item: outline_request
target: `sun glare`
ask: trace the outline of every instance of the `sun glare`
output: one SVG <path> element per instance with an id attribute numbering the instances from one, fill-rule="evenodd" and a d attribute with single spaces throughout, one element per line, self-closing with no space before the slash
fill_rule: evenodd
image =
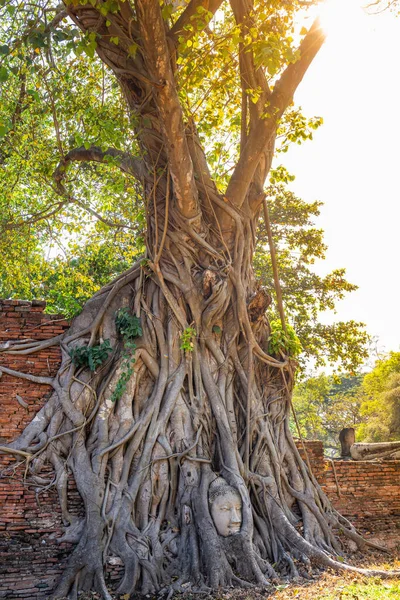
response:
<path id="1" fill-rule="evenodd" d="M 364 12 L 363 7 L 364 2 L 361 0 L 326 0 L 318 6 L 317 10 L 321 24 L 327 35 L 346 35 L 358 28 L 363 21 Z"/>

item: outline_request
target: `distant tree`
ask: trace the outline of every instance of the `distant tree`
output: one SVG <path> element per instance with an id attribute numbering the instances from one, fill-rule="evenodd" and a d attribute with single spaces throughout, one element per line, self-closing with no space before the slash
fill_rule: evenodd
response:
<path id="1" fill-rule="evenodd" d="M 350 292 L 356 290 L 357 286 L 348 282 L 345 277 L 345 268 L 337 269 L 324 276 L 317 275 L 313 269 L 314 261 L 324 259 L 327 248 L 323 240 L 324 232 L 315 226 L 315 218 L 319 216 L 322 203 L 317 201 L 308 203 L 300 199 L 286 187 L 289 176 L 283 168 L 272 170 L 272 184 L 267 189 L 272 232 L 276 249 L 285 311 L 298 336 L 302 346 L 300 361 L 303 367 L 311 358 L 317 368 L 330 363 L 343 371 L 355 372 L 367 357 L 369 337 L 363 323 L 352 321 L 338 321 L 328 325 L 321 323 L 320 314 L 325 311 L 334 310 L 337 302 Z M 255 271 L 264 285 L 274 293 L 272 265 L 265 230 L 264 221 L 261 217 L 258 240 L 255 255 Z M 276 308 L 276 301 L 272 306 Z"/>
<path id="2" fill-rule="evenodd" d="M 322 440 L 329 453 L 339 449 L 338 438 L 340 430 L 346 427 L 354 427 L 356 431 L 356 440 L 362 442 L 374 442 L 395 441 L 400 439 L 400 352 L 391 352 L 386 357 L 378 359 L 373 370 L 365 375 L 347 375 L 339 378 L 323 374 L 300 381 L 294 388 L 293 401 L 303 436 L 307 439 Z M 296 432 L 293 422 L 292 431 Z"/>
<path id="3" fill-rule="evenodd" d="M 358 427 L 363 420 L 360 412 L 360 408 L 363 396 L 361 384 L 363 375 L 346 375 L 339 378 L 321 374 L 299 382 L 294 388 L 293 401 L 302 434 L 306 439 L 317 440 L 322 440 L 329 455 L 336 455 L 340 452 L 339 433 L 345 427 Z M 292 428 L 295 434 L 296 429 L 292 423 Z"/>
<path id="4" fill-rule="evenodd" d="M 4 266 L 0 282 L 0 298 L 46 299 L 46 311 L 50 313 L 61 313 L 69 319 L 80 313 L 86 301 L 106 283 L 123 272 L 136 259 L 143 254 L 143 244 L 139 236 L 126 231 L 103 228 L 99 231 L 77 232 L 56 254 L 55 249 L 46 258 L 46 248 L 32 238 L 32 244 L 27 246 L 28 258 L 9 252 L 5 253 Z"/>
<path id="5" fill-rule="evenodd" d="M 378 360 L 374 369 L 364 377 L 362 384 L 363 398 L 359 409 L 364 421 L 357 430 L 357 437 L 358 441 L 375 442 L 394 441 L 400 439 L 400 352 L 392 352 L 386 357 Z"/>

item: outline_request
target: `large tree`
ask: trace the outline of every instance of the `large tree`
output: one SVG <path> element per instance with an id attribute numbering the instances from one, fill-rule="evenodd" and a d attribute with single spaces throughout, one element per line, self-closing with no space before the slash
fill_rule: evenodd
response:
<path id="1" fill-rule="evenodd" d="M 104 579 L 104 564 L 110 554 L 121 558 L 125 569 L 117 592 L 201 590 L 249 582 L 265 584 L 282 572 L 294 576 L 312 561 L 339 569 L 353 569 L 333 557 L 340 552 L 337 530 L 363 544 L 351 525 L 333 509 L 295 447 L 288 425 L 295 365 L 290 353 L 296 345 L 288 332 L 271 344 L 266 310 L 270 302 L 269 292 L 256 283 L 252 264 L 257 224 L 262 210 L 268 223 L 264 184 L 270 169 L 277 132 L 291 127 L 290 109 L 295 91 L 325 39 L 317 20 L 307 31 L 296 27 L 296 15 L 305 2 L 192 0 L 183 4 L 145 0 L 70 0 L 61 4 L 0 2 L 10 24 L 9 37 L 1 47 L 0 79 L 16 94 L 3 92 L 13 109 L 0 125 L 5 147 L 1 159 L 5 171 L 18 135 L 29 138 L 40 120 L 43 135 L 36 135 L 37 157 L 21 149 L 20 166 L 9 178 L 10 194 L 18 185 L 25 204 L 25 225 L 61 209 L 76 223 L 80 210 L 90 210 L 89 196 L 101 196 L 101 185 L 86 186 L 85 171 L 70 177 L 77 165 L 99 163 L 135 176 L 144 199 L 146 223 L 146 256 L 92 296 L 63 338 L 39 343 L 7 344 L 3 352 L 29 354 L 51 344 L 61 345 L 62 363 L 55 380 L 34 379 L 53 386 L 52 397 L 18 439 L 4 450 L 26 460 L 28 473 L 38 483 L 43 463 L 52 464 L 66 530 L 64 539 L 76 544 L 53 597 L 76 596 L 80 589 L 98 588 L 106 600 L 111 598 Z M 46 142 L 46 116 L 50 113 L 55 130 L 55 174 L 51 203 L 44 189 L 39 155 Z M 68 511 L 68 478 L 73 476 L 85 507 L 84 517 L 76 519 Z M 36 158 L 40 177 L 26 179 L 25 165 Z M 40 99 L 34 80 L 45 88 L 43 108 L 24 109 Z M 86 68 L 82 53 L 101 60 Z M 72 46 L 77 50 L 77 63 L 67 57 Z M 124 111 L 124 120 L 113 120 L 114 110 Z M 125 105 L 114 101 L 116 84 Z M 78 43 L 71 23 L 84 34 Z M 66 123 L 59 114 L 65 109 L 71 118 Z M 118 139 L 118 147 L 107 146 L 109 138 Z M 215 514 L 216 498 L 226 498 Z M 3 368 L 9 375 L 33 377 Z M 228 536 L 217 519 L 226 523 Z M 89 134 L 101 143 L 92 145 Z"/>

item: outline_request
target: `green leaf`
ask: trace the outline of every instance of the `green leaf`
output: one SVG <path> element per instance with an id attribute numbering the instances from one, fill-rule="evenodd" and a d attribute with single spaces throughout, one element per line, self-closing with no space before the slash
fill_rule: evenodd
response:
<path id="1" fill-rule="evenodd" d="M 271 331 L 269 339 L 269 352 L 274 355 L 279 356 L 281 352 L 286 355 L 294 357 L 298 356 L 301 353 L 302 349 L 301 343 L 294 330 L 288 323 L 286 326 L 286 332 L 283 328 L 280 320 L 271 320 L 270 325 Z"/>
<path id="2" fill-rule="evenodd" d="M 131 349 L 137 348 L 133 342 L 134 339 L 143 335 L 140 319 L 136 315 L 129 312 L 129 309 L 124 307 L 117 312 L 115 319 L 116 327 L 118 332 L 122 335 L 127 346 L 130 345 Z"/>
<path id="3" fill-rule="evenodd" d="M 9 72 L 7 68 L 3 66 L 1 66 L 0 69 L 0 82 L 4 82 L 8 80 L 9 76 Z"/>
<path id="4" fill-rule="evenodd" d="M 173 4 L 169 4 L 165 3 L 162 8 L 162 18 L 166 21 L 170 18 L 172 14 L 174 9 Z"/>
<path id="5" fill-rule="evenodd" d="M 133 57 L 133 58 L 135 57 L 137 52 L 138 46 L 136 43 L 134 43 L 129 46 L 128 51 L 129 55 Z"/>
<path id="6" fill-rule="evenodd" d="M 34 100 L 39 101 L 40 99 L 40 97 L 37 91 L 32 89 L 28 89 L 27 92 L 27 94 L 33 98 Z"/>
<path id="7" fill-rule="evenodd" d="M 180 345 L 180 349 L 186 352 L 192 352 L 194 348 L 194 340 L 197 334 L 195 329 L 192 327 L 187 327 L 183 332 L 180 339 L 181 343 Z"/>
<path id="8" fill-rule="evenodd" d="M 8 127 L 4 125 L 0 125 L 0 138 L 4 137 L 7 133 L 8 133 L 9 129 Z"/>
<path id="9" fill-rule="evenodd" d="M 44 48 L 47 44 L 47 40 L 46 36 L 43 32 L 38 29 L 36 29 L 31 32 L 27 40 L 27 44 L 28 43 L 36 49 L 37 48 Z"/>
<path id="10" fill-rule="evenodd" d="M 338 562 L 343 563 L 345 562 L 345 559 L 341 556 L 337 556 L 336 558 Z"/>
<path id="11" fill-rule="evenodd" d="M 10 47 L 6 44 L 0 46 L 0 54 L 5 56 L 9 54 L 10 54 Z"/>
<path id="12" fill-rule="evenodd" d="M 84 47 L 84 51 L 90 58 L 94 58 L 95 52 L 97 45 L 98 44 L 94 41 L 92 42 L 86 46 Z"/>

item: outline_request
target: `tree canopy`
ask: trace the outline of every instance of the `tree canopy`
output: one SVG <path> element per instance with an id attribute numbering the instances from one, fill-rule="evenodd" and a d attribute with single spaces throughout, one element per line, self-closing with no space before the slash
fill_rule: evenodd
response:
<path id="1" fill-rule="evenodd" d="M 95 54 L 101 35 L 93 31 L 82 34 L 59 5 L 37 3 L 25 7 L 9 1 L 1 7 L 2 17 L 0 138 L 1 142 L 0 197 L 1 208 L 0 241 L 4 265 L 0 276 L 0 297 L 46 298 L 48 312 L 63 312 L 68 318 L 78 313 L 91 295 L 145 252 L 145 203 L 133 164 L 140 154 L 135 135 L 126 133 L 133 119 L 122 102 L 119 86 Z M 237 44 L 245 44 L 246 52 L 252 47 L 256 66 L 262 66 L 272 87 L 284 64 L 294 62 L 298 56 L 296 45 L 307 29 L 296 24 L 295 17 L 303 3 L 290 2 L 283 11 L 278 1 L 262 4 L 257 27 L 250 28 L 243 41 L 228 9 L 223 3 L 216 20 L 200 2 L 177 38 L 180 56 L 177 60 L 179 92 L 187 119 L 195 122 L 200 142 L 204 144 L 211 176 L 222 191 L 227 184 L 236 160 L 240 140 L 241 90 L 235 78 L 238 58 Z M 327 362 L 354 371 L 366 356 L 367 335 L 362 324 L 351 321 L 325 325 L 318 319 L 321 312 L 334 309 L 336 301 L 357 288 L 345 279 L 345 269 L 338 269 L 322 277 L 313 272 L 312 263 L 324 257 L 323 232 L 315 227 L 314 220 L 319 214 L 321 202 L 306 203 L 295 196 L 288 187 L 292 178 L 281 166 L 270 174 L 270 186 L 267 191 L 286 311 L 302 345 L 301 365 L 311 358 L 319 366 Z M 323 121 L 320 117 L 306 117 L 292 104 L 280 118 L 276 151 L 285 152 L 290 143 L 303 143 Z M 263 220 L 260 221 L 255 270 L 262 283 L 273 290 L 272 268 Z M 259 103 L 261 87 L 249 81 L 245 87 L 248 103 L 246 111 Z M 166 2 L 163 12 L 164 21 L 173 28 L 181 9 L 172 14 L 174 7 Z M 117 5 L 102 3 L 102 10 L 116 15 Z M 109 39 L 117 52 L 122 42 L 115 34 Z M 134 58 L 137 48 L 132 43 L 128 50 Z"/>

